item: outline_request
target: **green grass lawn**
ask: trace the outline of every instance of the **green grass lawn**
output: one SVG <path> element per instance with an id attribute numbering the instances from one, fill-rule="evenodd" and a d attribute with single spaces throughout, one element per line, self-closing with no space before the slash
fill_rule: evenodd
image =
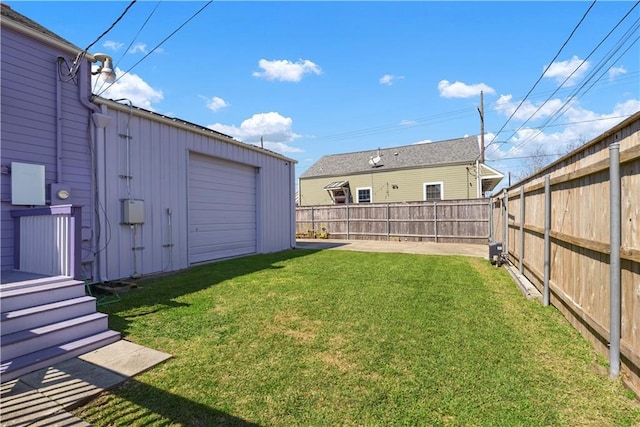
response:
<path id="1" fill-rule="evenodd" d="M 525 299 L 504 269 L 499 269 L 479 258 L 331 251 L 294 250 L 268 255 L 259 255 L 201 266 L 182 273 L 141 282 L 141 287 L 124 294 L 121 302 L 102 308 L 110 314 L 110 327 L 122 332 L 127 340 L 172 354 L 173 358 L 75 411 L 76 415 L 97 426 L 114 425 L 168 425 L 381 426 L 481 425 L 492 426 L 631 426 L 640 424 L 640 404 L 620 383 L 608 380 L 606 364 L 556 310 Z"/>

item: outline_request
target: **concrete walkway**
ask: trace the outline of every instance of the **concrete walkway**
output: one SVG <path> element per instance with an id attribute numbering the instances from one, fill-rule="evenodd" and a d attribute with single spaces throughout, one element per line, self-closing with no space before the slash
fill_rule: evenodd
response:
<path id="1" fill-rule="evenodd" d="M 345 250 L 369 252 L 388 252 L 444 255 L 458 255 L 488 258 L 488 244 L 435 243 L 431 242 L 389 241 L 361 240 L 307 239 L 298 239 L 296 242 L 296 247 L 302 249 L 314 249 Z"/>
<path id="2" fill-rule="evenodd" d="M 147 370 L 171 357 L 170 355 L 123 340 L 117 342 L 83 355 L 28 374 L 18 379 L 2 383 L 0 390 L 0 426 L 91 426 L 68 411 L 85 403 L 104 391 L 116 387 L 136 375 Z"/>

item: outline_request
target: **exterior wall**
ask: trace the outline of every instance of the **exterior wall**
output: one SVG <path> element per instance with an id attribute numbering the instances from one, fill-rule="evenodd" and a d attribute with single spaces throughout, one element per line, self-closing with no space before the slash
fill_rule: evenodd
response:
<path id="1" fill-rule="evenodd" d="M 257 228 L 257 252 L 264 253 L 288 249 L 295 245 L 294 164 L 290 159 L 249 146 L 229 142 L 220 136 L 190 125 L 177 123 L 163 117 L 104 100 L 99 100 L 111 121 L 105 129 L 103 147 L 97 147 L 99 165 L 105 165 L 99 192 L 100 208 L 102 215 L 99 247 L 104 247 L 98 273 L 99 280 L 115 280 L 131 276 L 135 273 L 145 275 L 189 268 L 188 247 L 188 178 L 189 152 L 199 153 L 248 165 L 257 168 L 256 182 Z M 144 224 L 135 227 L 135 243 L 133 227 L 122 224 L 121 200 L 130 198 L 144 200 Z M 126 138 L 121 135 L 130 135 L 128 148 Z M 129 185 L 123 176 L 131 176 Z M 143 248 L 134 251 L 132 247 Z"/>
<path id="2" fill-rule="evenodd" d="M 324 188 L 329 182 L 348 180 L 352 193 L 352 203 L 357 203 L 356 188 L 372 187 L 372 203 L 387 203 L 424 200 L 424 183 L 443 182 L 443 200 L 477 198 L 477 184 L 475 167 L 467 164 L 460 164 L 425 168 L 388 171 L 377 171 L 365 174 L 325 177 L 303 178 L 299 179 L 299 190 L 300 206 L 313 206 L 333 204 L 330 195 Z"/>
<path id="3" fill-rule="evenodd" d="M 82 206 L 82 224 L 84 237 L 82 256 L 90 261 L 91 211 L 91 174 L 88 129 L 89 112 L 79 102 L 79 89 L 75 82 L 58 82 L 57 59 L 60 55 L 70 60 L 69 54 L 56 47 L 37 41 L 7 27 L 4 21 L 0 33 L 1 71 L 1 119 L 2 165 L 10 166 L 11 161 L 45 165 L 45 185 L 58 181 L 57 176 L 61 172 L 61 182 L 69 185 L 72 191 L 67 203 Z M 0 175 L 1 199 L 1 270 L 13 269 L 14 265 L 14 224 L 9 211 L 27 207 L 11 205 L 11 174 Z M 62 160 L 62 171 L 57 171 L 56 137 L 57 81 L 60 85 Z"/>

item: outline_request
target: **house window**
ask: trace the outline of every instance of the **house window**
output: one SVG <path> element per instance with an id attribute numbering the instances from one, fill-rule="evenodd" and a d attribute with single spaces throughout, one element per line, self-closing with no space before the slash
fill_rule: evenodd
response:
<path id="1" fill-rule="evenodd" d="M 370 203 L 372 202 L 371 197 L 371 188 L 369 187 L 367 188 L 357 188 L 357 192 L 358 200 L 357 198 L 358 203 Z"/>
<path id="2" fill-rule="evenodd" d="M 443 182 L 432 182 L 430 183 L 424 183 L 424 200 L 443 200 Z"/>

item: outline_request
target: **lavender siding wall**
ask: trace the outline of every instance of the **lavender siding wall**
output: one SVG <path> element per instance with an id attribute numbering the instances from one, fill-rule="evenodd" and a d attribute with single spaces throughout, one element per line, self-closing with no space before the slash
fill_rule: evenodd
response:
<path id="1" fill-rule="evenodd" d="M 2 26 L 0 32 L 1 102 L 1 165 L 9 165 L 13 161 L 45 165 L 46 184 L 56 182 L 56 98 L 57 56 L 63 56 L 69 60 L 69 54 Z M 62 163 L 63 167 L 62 182 L 70 185 L 72 190 L 69 202 L 83 207 L 82 224 L 85 236 L 91 236 L 92 193 L 88 128 L 88 112 L 79 101 L 78 86 L 73 82 L 62 83 Z M 3 173 L 0 178 L 1 198 L 1 266 L 3 270 L 13 268 L 13 222 L 10 216 L 10 210 L 25 206 L 11 206 L 11 176 Z M 85 241 L 83 255 L 86 260 L 90 257 L 90 241 Z"/>
<path id="2" fill-rule="evenodd" d="M 107 108 L 107 113 L 112 119 L 105 131 L 104 158 L 106 181 L 102 198 L 107 217 L 103 234 L 110 237 L 105 251 L 107 276 L 101 279 L 114 280 L 131 276 L 135 271 L 143 275 L 182 269 L 189 266 L 188 251 L 188 168 L 190 151 L 260 168 L 260 173 L 256 180 L 257 226 L 257 251 L 263 253 L 289 249 L 295 244 L 294 189 L 294 164 L 288 159 L 274 156 L 203 134 L 200 130 L 191 131 L 171 124 L 143 111 L 135 110 L 130 119 L 128 107 L 122 107 L 110 101 L 100 100 Z M 136 269 L 132 262 L 133 232 L 130 226 L 122 224 L 121 199 L 144 199 L 144 224 L 136 228 L 136 246 L 145 248 L 137 251 Z M 127 124 L 129 122 L 130 148 L 130 189 L 127 188 L 127 180 L 121 177 L 127 174 L 127 146 L 126 142 Z M 172 236 L 169 235 L 169 218 L 172 224 Z M 167 208 L 172 210 L 171 219 L 167 213 Z M 173 248 L 166 246 L 171 240 Z"/>

